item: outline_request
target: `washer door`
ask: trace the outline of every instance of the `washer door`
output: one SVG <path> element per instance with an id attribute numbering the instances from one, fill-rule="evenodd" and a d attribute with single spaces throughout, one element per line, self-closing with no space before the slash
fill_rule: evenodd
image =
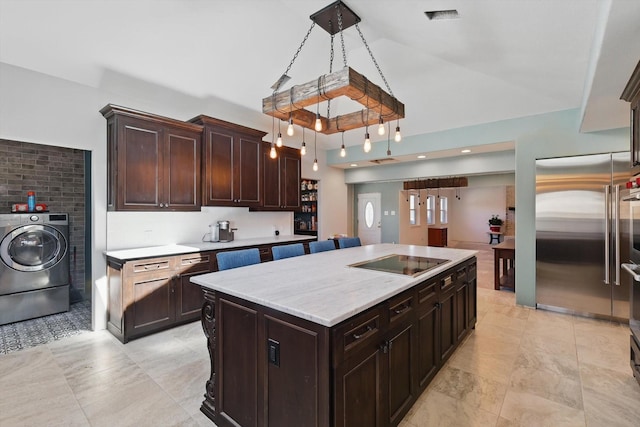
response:
<path id="1" fill-rule="evenodd" d="M 6 265 L 18 271 L 31 272 L 45 270 L 52 267 L 60 261 L 66 253 L 67 243 L 63 235 L 54 228 L 46 225 L 26 225 L 18 228 L 9 234 L 5 236 L 0 244 L 0 257 Z"/>

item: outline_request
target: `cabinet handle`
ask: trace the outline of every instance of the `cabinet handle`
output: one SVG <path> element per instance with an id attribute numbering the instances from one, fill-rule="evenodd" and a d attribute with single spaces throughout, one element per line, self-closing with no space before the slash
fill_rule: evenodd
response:
<path id="1" fill-rule="evenodd" d="M 437 302 L 434 304 L 435 308 L 439 308 L 437 309 L 441 308 L 441 303 L 439 302 Z"/>
<path id="2" fill-rule="evenodd" d="M 156 264 L 152 265 L 146 265 L 144 266 L 144 270 L 155 270 L 160 268 L 160 266 L 159 264 Z"/>
<path id="3" fill-rule="evenodd" d="M 373 329 L 369 324 L 368 326 L 367 324 L 366 329 L 363 333 L 359 334 L 355 333 L 352 334 L 353 338 L 357 340 L 358 339 L 362 338 L 364 336 Z"/>
<path id="4" fill-rule="evenodd" d="M 411 307 L 408 304 L 404 303 L 398 308 L 394 309 L 395 314 L 400 314 L 404 312 L 405 311 Z"/>
<path id="5" fill-rule="evenodd" d="M 386 354 L 387 353 L 392 349 L 393 343 L 392 341 L 386 341 L 381 344 L 379 348 Z"/>

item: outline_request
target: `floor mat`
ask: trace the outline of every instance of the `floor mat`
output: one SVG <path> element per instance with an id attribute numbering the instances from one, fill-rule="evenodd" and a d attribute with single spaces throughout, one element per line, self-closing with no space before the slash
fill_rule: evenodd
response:
<path id="1" fill-rule="evenodd" d="M 72 304 L 68 312 L 61 313 L 9 324 L 0 326 L 0 354 L 6 354 L 46 343 L 70 336 L 89 331 L 91 330 L 91 301 L 87 300 Z"/>

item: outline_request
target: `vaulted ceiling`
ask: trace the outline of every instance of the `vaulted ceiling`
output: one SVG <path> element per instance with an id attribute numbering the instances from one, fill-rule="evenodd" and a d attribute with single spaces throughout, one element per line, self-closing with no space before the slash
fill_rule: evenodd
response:
<path id="1" fill-rule="evenodd" d="M 344 0 L 362 20 L 359 26 L 394 94 L 405 104 L 406 118 L 400 122 L 404 135 L 413 135 L 559 110 L 583 108 L 583 120 L 575 128 L 587 132 L 628 126 L 628 105 L 618 98 L 640 55 L 640 1 L 632 0 L 413 0 Z M 125 76 L 196 97 L 225 100 L 261 112 L 262 98 L 271 94 L 271 86 L 285 70 L 311 24 L 310 15 L 330 4 L 332 0 L 87 0 L 0 0 L 0 61 L 94 87 L 102 87 L 111 75 Z M 329 72 L 329 34 L 316 25 L 290 72 L 290 85 L 303 83 Z M 354 26 L 344 31 L 345 49 L 349 65 L 379 85 L 385 87 Z M 448 20 L 428 20 L 424 11 L 456 8 L 460 19 Z M 335 37 L 334 71 L 343 64 L 340 36 Z M 348 146 L 362 142 L 361 131 L 353 131 L 344 136 Z M 339 135 L 321 140 L 327 150 L 339 147 Z M 332 103 L 332 111 L 354 110 L 347 100 Z"/>

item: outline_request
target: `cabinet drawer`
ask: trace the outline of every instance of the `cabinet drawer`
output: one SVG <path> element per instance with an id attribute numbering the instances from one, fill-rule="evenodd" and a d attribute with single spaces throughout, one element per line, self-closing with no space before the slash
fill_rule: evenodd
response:
<path id="1" fill-rule="evenodd" d="M 418 284 L 417 295 L 418 306 L 421 307 L 426 304 L 433 301 L 436 297 L 438 288 L 439 280 L 437 279 L 430 279 L 430 280 L 419 285 Z"/>
<path id="2" fill-rule="evenodd" d="M 440 289 L 443 290 L 448 290 L 448 289 L 452 288 L 455 283 L 455 273 L 451 273 L 444 276 L 440 279 Z"/>
<path id="3" fill-rule="evenodd" d="M 178 262 L 178 270 L 183 273 L 190 273 L 207 272 L 211 271 L 211 255 L 207 253 L 205 254 L 199 253 L 191 255 L 179 257 Z"/>
<path id="4" fill-rule="evenodd" d="M 359 315 L 334 329 L 335 359 L 336 364 L 363 349 L 379 345 L 380 337 L 380 332 L 383 327 L 382 314 L 382 306 L 377 306 Z"/>
<path id="5" fill-rule="evenodd" d="M 415 296 L 414 292 L 406 293 L 406 292 L 394 298 L 389 301 L 387 311 L 388 309 L 389 322 L 392 323 L 399 321 L 401 319 L 405 319 L 409 317 L 412 312 L 413 314 L 415 303 Z"/>
<path id="6" fill-rule="evenodd" d="M 131 265 L 131 271 L 134 273 L 145 273 L 155 271 L 162 271 L 171 269 L 171 261 L 170 257 L 165 259 L 145 260 L 136 262 Z"/>
<path id="7" fill-rule="evenodd" d="M 476 278 L 477 272 L 477 265 L 476 263 L 472 263 L 467 266 L 467 280 L 470 281 Z"/>

